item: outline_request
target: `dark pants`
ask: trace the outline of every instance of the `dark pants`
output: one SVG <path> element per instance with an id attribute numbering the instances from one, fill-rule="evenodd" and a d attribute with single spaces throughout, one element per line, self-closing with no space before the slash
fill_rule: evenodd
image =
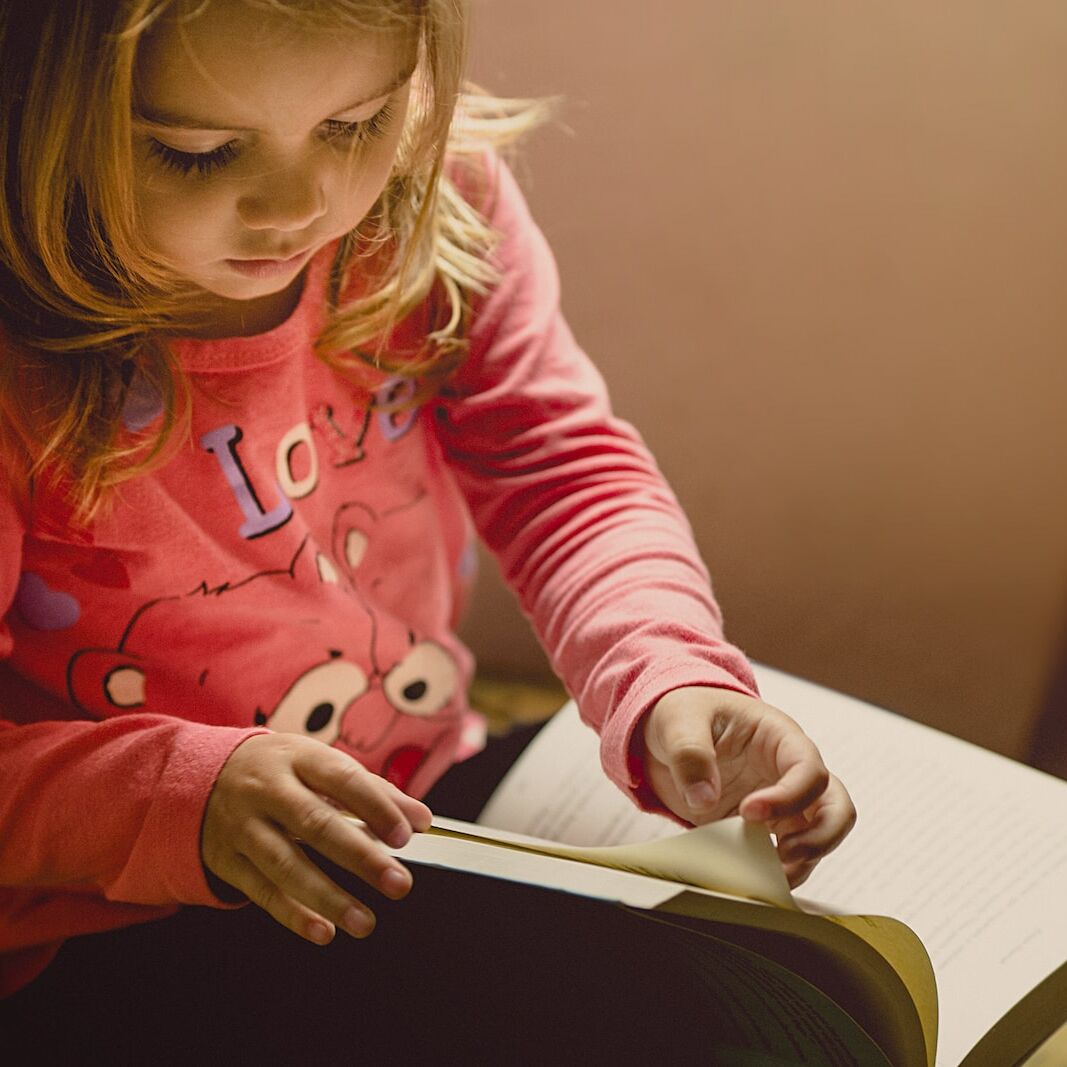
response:
<path id="1" fill-rule="evenodd" d="M 326 948 L 310 946 L 253 906 L 229 912 L 188 907 L 170 919 L 68 941 L 42 977 L 0 1005 L 0 1062 L 7 1064 L 200 1064 L 527 1063 L 680 1062 L 698 1009 L 697 983 L 654 924 L 621 909 L 543 890 L 416 867 L 414 888 L 406 900 L 392 903 L 336 868 L 329 872 L 375 909 L 379 922 L 374 935 L 362 942 L 341 934 Z M 450 773 L 428 801 L 440 813 L 471 818 L 527 737 L 519 734 Z M 665 973 L 678 974 L 671 988 L 650 988 L 647 975 Z"/>

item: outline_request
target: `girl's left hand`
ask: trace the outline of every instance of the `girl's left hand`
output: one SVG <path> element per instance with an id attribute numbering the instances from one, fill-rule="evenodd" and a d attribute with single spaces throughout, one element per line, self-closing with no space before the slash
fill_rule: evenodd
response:
<path id="1" fill-rule="evenodd" d="M 791 887 L 803 883 L 820 860 L 840 844 L 855 823 L 856 809 L 842 783 L 828 772 L 816 746 L 790 717 L 764 702 L 727 689 L 691 686 L 671 691 L 659 700 L 644 721 L 645 765 L 649 783 L 663 804 L 679 817 L 698 826 L 736 813 L 747 820 L 765 823 L 777 838 L 778 853 Z"/>

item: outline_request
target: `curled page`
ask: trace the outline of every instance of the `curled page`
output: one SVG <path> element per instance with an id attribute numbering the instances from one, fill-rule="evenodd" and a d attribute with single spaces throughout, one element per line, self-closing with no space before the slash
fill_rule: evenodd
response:
<path id="1" fill-rule="evenodd" d="M 434 820 L 434 831 L 575 860 L 690 885 L 728 895 L 765 902 L 788 908 L 795 907 L 783 872 L 768 834 L 764 828 L 735 817 L 651 841 L 611 846 L 579 846 L 563 844 L 441 818 Z"/>

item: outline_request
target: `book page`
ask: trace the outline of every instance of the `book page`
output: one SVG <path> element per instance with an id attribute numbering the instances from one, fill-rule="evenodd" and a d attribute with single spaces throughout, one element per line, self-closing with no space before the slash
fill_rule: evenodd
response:
<path id="1" fill-rule="evenodd" d="M 678 833 L 684 827 L 670 818 L 640 811 L 614 785 L 600 769 L 598 736 L 580 721 L 575 705 L 571 702 L 547 722 L 500 783 L 476 821 L 482 825 L 574 846 L 613 846 L 646 841 Z"/>
<path id="2" fill-rule="evenodd" d="M 608 846 L 585 847 L 562 844 L 522 834 L 436 817 L 431 831 L 469 839 L 501 843 L 513 848 L 556 856 L 707 889 L 717 893 L 774 904 L 786 908 L 795 908 L 787 883 L 768 834 L 761 828 L 735 818 L 688 830 L 675 827 L 669 836 L 646 842 Z"/>
<path id="3" fill-rule="evenodd" d="M 404 861 L 425 864 L 472 874 L 484 875 L 533 886 L 561 891 L 646 909 L 655 908 L 677 895 L 684 887 L 676 883 L 523 849 L 492 847 L 484 840 L 434 833 L 414 834 L 405 847 L 389 850 Z"/>
<path id="4" fill-rule="evenodd" d="M 792 715 L 818 744 L 828 765 L 847 785 L 860 812 L 857 827 L 839 851 L 823 862 L 797 895 L 810 910 L 890 915 L 909 925 L 925 943 L 937 977 L 940 1005 L 939 1066 L 955 1067 L 999 1017 L 1067 959 L 1067 784 L 924 726 L 768 668 L 756 668 L 763 698 Z"/>
<path id="5" fill-rule="evenodd" d="M 774 1065 L 823 1064 L 838 1067 L 890 1067 L 891 1059 L 846 1010 L 802 977 L 759 952 L 754 952 L 705 932 L 676 927 L 669 918 L 654 914 L 634 915 L 637 920 L 658 925 L 664 937 L 674 939 L 676 952 L 698 962 L 695 971 L 709 1009 L 694 1013 L 694 1026 L 706 1026 L 705 1063 L 742 1067 L 770 1067 Z M 919 1061 L 910 1057 L 892 1061 L 914 1063 Z"/>

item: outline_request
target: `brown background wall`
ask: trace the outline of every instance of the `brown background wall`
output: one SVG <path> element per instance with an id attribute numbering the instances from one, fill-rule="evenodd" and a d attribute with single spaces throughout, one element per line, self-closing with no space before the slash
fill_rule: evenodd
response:
<path id="1" fill-rule="evenodd" d="M 475 0 L 474 76 L 501 94 L 563 93 L 560 123 L 536 134 L 521 157 L 519 174 L 560 261 L 567 317 L 611 384 L 617 409 L 640 426 L 691 516 L 734 640 L 755 658 L 896 709 L 1010 754 L 1023 755 L 1067 622 L 1067 344 L 1067 5 L 1051 0 L 1006 5 L 992 0 L 895 0 L 893 4 L 727 0 Z M 488 668 L 537 674 L 544 664 L 506 593 L 484 581 L 465 630 Z"/>

